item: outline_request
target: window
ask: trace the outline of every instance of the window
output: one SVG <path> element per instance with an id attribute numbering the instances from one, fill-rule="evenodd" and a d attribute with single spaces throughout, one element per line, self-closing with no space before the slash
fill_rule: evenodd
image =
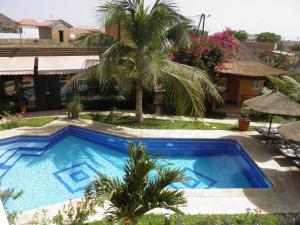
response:
<path id="1" fill-rule="evenodd" d="M 252 89 L 259 89 L 260 87 L 260 81 L 258 80 L 253 80 L 251 85 Z"/>

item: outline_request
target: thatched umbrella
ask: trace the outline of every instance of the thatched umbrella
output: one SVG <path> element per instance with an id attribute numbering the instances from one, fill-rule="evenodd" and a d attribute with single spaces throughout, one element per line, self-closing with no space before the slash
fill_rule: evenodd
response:
<path id="1" fill-rule="evenodd" d="M 280 135 L 286 138 L 300 143 L 300 121 L 295 121 L 297 122 L 293 122 L 282 125 L 279 127 L 278 131 Z"/>
<path id="2" fill-rule="evenodd" d="M 273 115 L 280 115 L 285 116 L 300 117 L 300 104 L 288 97 L 281 93 L 277 91 L 275 91 L 267 95 L 262 95 L 248 100 L 243 103 L 245 105 L 254 111 L 266 114 L 270 114 L 271 115 L 270 120 L 270 124 L 269 128 L 268 133 L 270 133 L 271 125 L 272 125 Z"/>

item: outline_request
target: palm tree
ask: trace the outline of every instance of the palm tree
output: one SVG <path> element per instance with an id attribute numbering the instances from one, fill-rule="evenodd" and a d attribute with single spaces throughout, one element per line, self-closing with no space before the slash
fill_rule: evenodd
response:
<path id="1" fill-rule="evenodd" d="M 141 144 L 137 145 L 130 143 L 129 146 L 129 159 L 124 169 L 125 173 L 124 177 L 122 181 L 116 178 L 112 179 L 106 176 L 100 175 L 99 179 L 92 182 L 90 186 L 86 190 L 85 194 L 88 199 L 92 199 L 95 204 L 101 206 L 105 200 L 109 200 L 110 204 L 106 212 L 107 218 L 115 222 L 122 222 L 122 221 L 133 224 L 137 224 L 138 220 L 146 213 L 155 208 L 164 208 L 178 213 L 182 212 L 177 208 L 186 204 L 183 191 L 168 188 L 169 185 L 178 182 L 186 182 L 187 179 L 183 172 L 177 169 L 171 169 L 167 167 L 162 168 L 157 163 L 155 159 L 150 159 L 145 149 Z M 150 177 L 150 172 L 152 176 Z"/>
<path id="2" fill-rule="evenodd" d="M 136 122 L 143 122 L 143 112 L 142 107 L 143 91 L 146 89 L 153 90 L 157 82 L 162 83 L 165 90 L 165 95 L 166 103 L 175 107 L 178 114 L 189 114 L 193 116 L 203 116 L 205 112 L 205 101 L 208 100 L 212 102 L 221 102 L 221 98 L 208 76 L 204 71 L 185 65 L 179 64 L 169 60 L 167 50 L 171 47 L 185 47 L 189 45 L 190 36 L 188 32 L 190 27 L 190 21 L 179 13 L 177 7 L 173 2 L 166 0 L 156 0 L 151 7 L 146 7 L 143 0 L 109 0 L 103 5 L 98 7 L 98 12 L 105 21 L 105 26 L 108 27 L 118 24 L 122 27 L 122 32 L 126 37 L 120 40 L 98 31 L 93 31 L 82 36 L 78 39 L 78 43 L 86 45 L 90 47 L 96 47 L 100 48 L 107 47 L 106 51 L 100 56 L 100 62 L 92 66 L 83 73 L 84 77 L 91 74 L 97 75 L 101 85 L 107 84 L 111 81 L 117 81 L 121 92 L 128 93 L 134 89 L 136 93 Z"/>

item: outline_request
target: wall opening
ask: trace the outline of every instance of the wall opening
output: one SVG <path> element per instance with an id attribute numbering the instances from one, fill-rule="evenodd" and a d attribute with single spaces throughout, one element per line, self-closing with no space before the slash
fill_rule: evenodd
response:
<path id="1" fill-rule="evenodd" d="M 64 42 L 64 31 L 59 31 L 59 38 L 60 42 Z"/>

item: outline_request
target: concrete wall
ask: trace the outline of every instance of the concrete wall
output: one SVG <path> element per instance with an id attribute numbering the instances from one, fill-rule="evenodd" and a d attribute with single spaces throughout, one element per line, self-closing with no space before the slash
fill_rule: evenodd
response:
<path id="1" fill-rule="evenodd" d="M 109 28 L 105 28 L 105 33 L 110 35 L 114 37 L 123 41 L 127 41 L 128 37 L 127 33 L 126 33 L 125 29 L 122 29 L 122 23 L 120 27 L 120 25 L 115 25 Z"/>
<path id="2" fill-rule="evenodd" d="M 39 36 L 39 28 L 34 26 L 22 26 L 22 34 L 33 34 L 37 35 L 38 38 Z"/>
<path id="3" fill-rule="evenodd" d="M 119 39 L 120 37 L 120 31 L 119 27 L 121 26 L 117 25 L 113 25 L 115 26 L 107 27 L 105 29 L 105 33 L 109 35 L 115 37 L 113 38 Z"/>
<path id="4" fill-rule="evenodd" d="M 261 95 L 263 90 L 265 80 L 257 80 L 259 83 L 259 87 L 257 88 L 253 88 L 253 83 L 251 82 L 255 81 L 255 79 L 248 79 L 237 77 L 229 77 L 225 78 L 225 83 L 226 89 L 224 95 L 224 100 L 230 104 L 235 104 L 236 101 L 236 105 L 241 106 L 244 100 L 251 99 L 251 98 Z M 233 84 L 229 85 L 229 79 L 232 81 L 233 80 L 237 81 Z"/>
<path id="5" fill-rule="evenodd" d="M 64 39 L 63 43 L 68 43 L 70 39 L 70 29 L 59 29 L 53 28 L 52 31 L 52 40 L 55 42 L 61 42 L 60 40 L 60 36 L 59 34 L 61 30 L 63 33 L 63 41 Z"/>
<path id="6" fill-rule="evenodd" d="M 52 32 L 50 28 L 48 27 L 40 27 L 39 29 L 39 33 L 40 39 L 52 39 Z"/>
<path id="7" fill-rule="evenodd" d="M 14 39 L 12 40 L 20 39 L 20 34 L 18 33 L 0 33 L 0 39 Z M 33 33 L 21 33 L 21 38 L 24 39 L 39 39 L 39 34 Z"/>
<path id="8" fill-rule="evenodd" d="M 238 105 L 242 105 L 243 101 L 244 101 L 251 98 L 258 96 L 262 94 L 264 84 L 264 80 L 258 80 L 259 82 L 259 86 L 257 89 L 253 89 L 252 84 L 252 82 L 255 80 L 245 79 L 240 79 L 240 81 L 238 97 L 237 101 Z"/>

